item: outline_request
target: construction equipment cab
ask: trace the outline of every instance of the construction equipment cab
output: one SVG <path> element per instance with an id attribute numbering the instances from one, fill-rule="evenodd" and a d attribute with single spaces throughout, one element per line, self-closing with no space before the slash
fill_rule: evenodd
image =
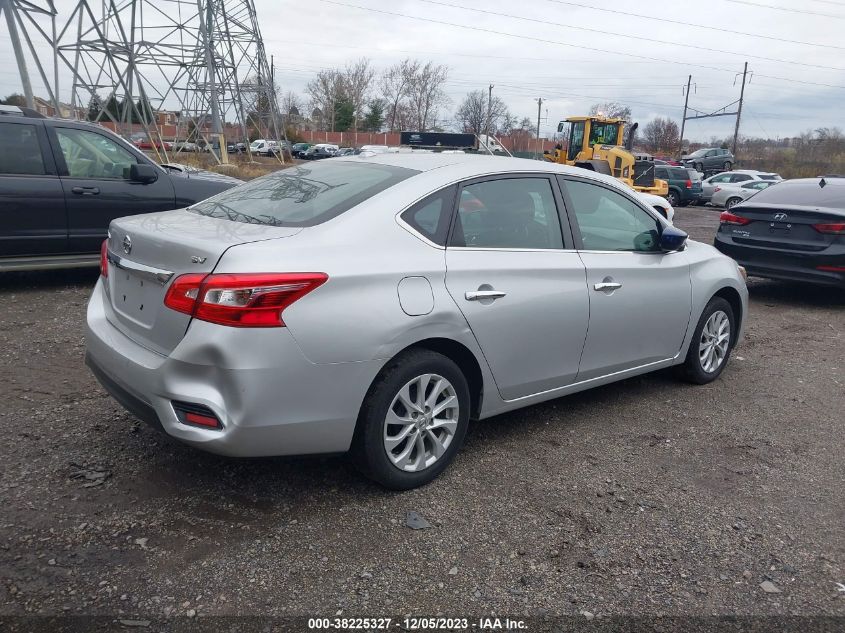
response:
<path id="1" fill-rule="evenodd" d="M 632 152 L 633 142 L 637 124 L 633 124 L 630 129 L 627 141 L 623 144 L 625 120 L 598 116 L 587 117 L 570 117 L 558 125 L 558 133 L 569 132 L 569 142 L 566 151 L 558 144 L 553 154 L 544 154 L 546 159 L 553 162 L 579 167 L 610 175 L 624 182 L 637 191 L 663 196 L 668 193 L 668 184 L 664 181 L 655 179 L 653 161 L 637 160 Z"/>

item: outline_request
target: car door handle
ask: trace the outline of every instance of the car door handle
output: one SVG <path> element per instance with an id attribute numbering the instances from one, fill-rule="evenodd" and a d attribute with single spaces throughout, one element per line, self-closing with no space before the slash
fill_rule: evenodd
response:
<path id="1" fill-rule="evenodd" d="M 487 299 L 496 299 L 505 297 L 507 293 L 501 291 L 491 290 L 481 290 L 477 291 L 469 291 L 465 292 L 465 299 L 468 301 L 477 301 Z"/>
<path id="2" fill-rule="evenodd" d="M 88 187 L 76 186 L 71 189 L 72 193 L 79 195 L 96 195 L 100 193 L 99 187 Z"/>
<path id="3" fill-rule="evenodd" d="M 595 283 L 593 288 L 597 291 L 602 291 L 615 290 L 622 287 L 621 283 L 616 282 L 602 281 L 604 282 Z"/>

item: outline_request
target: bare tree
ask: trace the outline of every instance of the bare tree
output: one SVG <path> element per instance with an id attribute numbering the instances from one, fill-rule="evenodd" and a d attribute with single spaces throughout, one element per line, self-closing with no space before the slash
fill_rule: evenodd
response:
<path id="1" fill-rule="evenodd" d="M 440 65 L 429 61 L 417 71 L 409 85 L 408 96 L 408 103 L 410 107 L 414 124 L 417 131 L 426 131 L 436 120 L 439 109 L 448 104 L 449 99 L 442 87 L 448 76 L 448 66 Z"/>
<path id="2" fill-rule="evenodd" d="M 467 94 L 455 114 L 455 119 L 464 133 L 480 134 L 485 132 L 488 114 L 488 92 L 484 90 L 477 90 Z M 505 103 L 498 97 L 494 96 L 489 102 L 490 128 L 492 134 L 506 134 L 513 125 L 510 113 Z"/>
<path id="3" fill-rule="evenodd" d="M 304 113 L 304 102 L 302 98 L 292 91 L 287 91 L 281 98 L 280 107 L 282 114 L 288 117 L 302 116 Z"/>
<path id="4" fill-rule="evenodd" d="M 536 125 L 529 117 L 525 117 L 514 125 L 509 134 L 511 141 L 511 150 L 514 152 L 524 152 L 531 151 L 536 145 L 537 141 L 535 137 L 536 133 Z"/>
<path id="5" fill-rule="evenodd" d="M 646 149 L 651 152 L 663 152 L 672 153 L 678 145 L 679 141 L 679 128 L 676 122 L 667 118 L 657 117 L 645 125 L 643 129 L 643 143 Z"/>
<path id="6" fill-rule="evenodd" d="M 420 63 L 416 60 L 406 59 L 390 67 L 383 72 L 379 80 L 379 87 L 383 97 L 387 103 L 388 113 L 388 127 L 391 132 L 396 131 L 401 108 L 409 93 L 410 86 L 419 71 Z M 405 129 L 400 124 L 399 129 Z"/>
<path id="7" fill-rule="evenodd" d="M 631 118 L 631 108 L 618 102 L 601 102 L 595 104 L 590 108 L 589 115 L 592 116 L 604 116 L 610 118 L 617 118 L 629 121 Z"/>
<path id="8" fill-rule="evenodd" d="M 330 124 L 331 131 L 334 131 L 335 121 L 335 104 L 345 95 L 345 81 L 343 72 L 337 69 L 326 69 L 318 72 L 316 77 L 307 83 L 306 89 L 314 108 L 319 108 L 326 122 Z"/>
<path id="9" fill-rule="evenodd" d="M 344 76 L 345 92 L 352 104 L 354 113 L 353 120 L 353 129 L 357 131 L 359 122 L 363 117 L 363 110 L 368 99 L 372 81 L 376 71 L 371 67 L 369 58 L 363 57 L 357 61 L 346 65 L 344 72 Z"/>

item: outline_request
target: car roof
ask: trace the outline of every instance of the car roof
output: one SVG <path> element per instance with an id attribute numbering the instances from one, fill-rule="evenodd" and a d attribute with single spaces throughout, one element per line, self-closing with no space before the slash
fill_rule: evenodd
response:
<path id="1" fill-rule="evenodd" d="M 453 153 L 391 152 L 385 153 L 337 157 L 331 160 L 343 161 L 365 162 L 406 168 L 424 172 L 448 168 L 455 171 L 456 178 L 464 179 L 479 176 L 513 172 L 541 172 L 563 174 L 590 178 L 615 187 L 630 194 L 635 190 L 627 187 L 614 177 L 589 170 L 550 162 L 524 158 L 493 156 L 483 154 Z"/>

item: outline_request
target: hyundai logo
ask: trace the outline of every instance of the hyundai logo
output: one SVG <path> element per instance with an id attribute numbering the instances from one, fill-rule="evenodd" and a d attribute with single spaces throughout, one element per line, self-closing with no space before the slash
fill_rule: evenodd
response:
<path id="1" fill-rule="evenodd" d="M 773 220 L 782 222 L 787 220 L 788 216 L 784 213 L 777 213 L 773 215 Z"/>
<path id="2" fill-rule="evenodd" d="M 132 242 L 130 237 L 127 233 L 124 238 L 122 242 L 122 247 L 125 254 L 130 254 L 132 249 Z"/>

